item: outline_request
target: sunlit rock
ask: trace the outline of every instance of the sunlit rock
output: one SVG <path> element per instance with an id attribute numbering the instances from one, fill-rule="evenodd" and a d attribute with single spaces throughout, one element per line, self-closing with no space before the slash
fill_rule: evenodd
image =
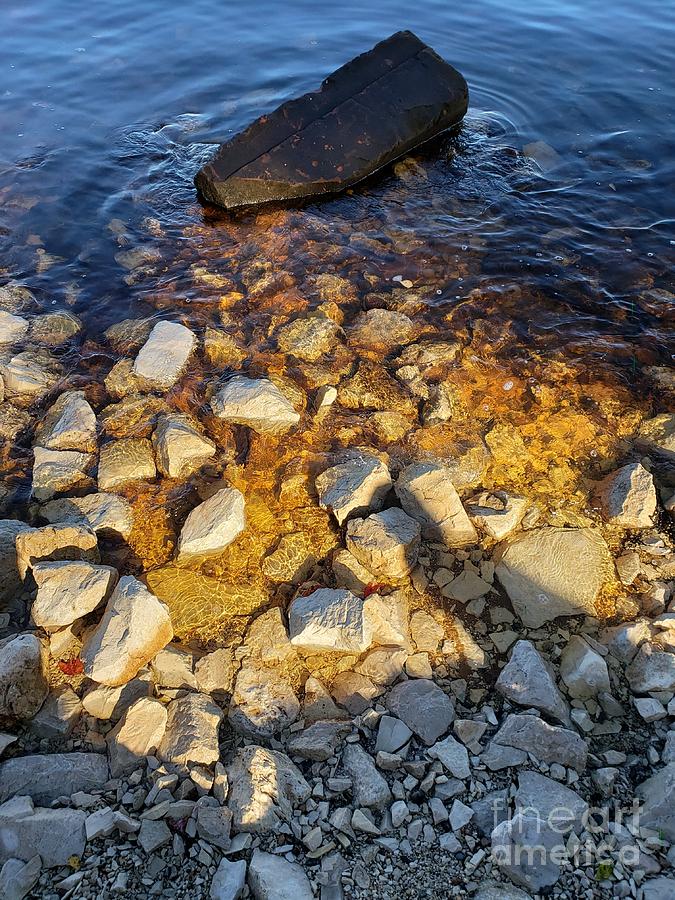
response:
<path id="1" fill-rule="evenodd" d="M 154 388 L 164 390 L 170 388 L 182 374 L 196 345 L 196 337 L 192 331 L 179 323 L 161 321 L 154 326 L 146 342 L 139 352 L 134 363 L 133 370 L 136 375 L 142 378 Z"/>
<path id="2" fill-rule="evenodd" d="M 503 491 L 486 491 L 467 501 L 467 511 L 474 525 L 497 541 L 502 540 L 518 527 L 527 509 L 528 502 L 525 498 L 509 494 Z"/>
<path id="3" fill-rule="evenodd" d="M 133 526 L 133 510 L 131 504 L 121 496 L 102 492 L 79 497 L 63 498 L 50 501 L 41 507 L 40 513 L 49 523 L 86 524 L 95 533 L 111 533 L 128 538 Z"/>
<path id="4" fill-rule="evenodd" d="M 127 682 L 173 638 L 173 632 L 167 607 L 147 590 L 145 586 L 132 576 L 123 576 L 108 602 L 102 620 L 82 648 L 81 657 L 86 675 L 96 682 L 113 686 Z"/>
<path id="5" fill-rule="evenodd" d="M 363 452 L 350 454 L 347 460 L 327 469 L 316 478 L 315 485 L 320 505 L 333 513 L 340 525 L 352 514 L 380 510 L 392 484 L 390 473 L 384 462 L 375 455 Z"/>
<path id="6" fill-rule="evenodd" d="M 27 333 L 29 326 L 28 320 L 22 317 L 0 309 L 0 345 L 8 345 L 13 344 L 21 340 Z"/>
<path id="7" fill-rule="evenodd" d="M 38 561 L 57 560 L 83 560 L 94 563 L 100 563 L 100 555 L 96 536 L 90 528 L 83 524 L 71 525 L 67 524 L 46 525 L 40 528 L 23 530 L 16 536 L 16 563 L 20 577 L 24 579 L 29 569 Z"/>
<path id="8" fill-rule="evenodd" d="M 25 633 L 11 636 L 0 640 L 0 716 L 14 716 L 21 719 L 30 719 L 39 710 L 49 691 L 47 678 L 48 662 L 48 654 L 46 648 L 36 635 Z"/>
<path id="9" fill-rule="evenodd" d="M 201 434 L 196 425 L 189 417 L 175 414 L 160 418 L 152 437 L 158 469 L 164 475 L 170 478 L 181 478 L 198 469 L 216 453 L 216 444 Z"/>
<path id="10" fill-rule="evenodd" d="M 300 422 L 300 417 L 292 403 L 273 382 L 265 378 L 254 379 L 243 376 L 235 376 L 223 383 L 211 399 L 211 408 L 215 416 L 228 422 L 247 426 L 261 434 L 283 434 Z"/>
<path id="11" fill-rule="evenodd" d="M 507 593 L 518 615 L 526 626 L 536 628 L 559 617 L 581 614 L 596 615 L 596 598 L 609 574 L 609 554 L 602 537 L 590 529 L 539 528 L 529 531 L 498 548 L 496 574 Z"/>
<path id="12" fill-rule="evenodd" d="M 239 831 L 264 833 L 275 832 L 282 823 L 291 821 L 294 809 L 307 800 L 311 793 L 311 789 L 299 770 L 284 753 L 253 745 L 239 749 L 227 769 L 228 780 L 231 786 L 227 802 L 228 807 L 232 810 L 234 827 Z"/>
<path id="13" fill-rule="evenodd" d="M 349 344 L 354 347 L 384 354 L 388 354 L 397 348 L 413 340 L 419 330 L 406 314 L 390 310 L 375 308 L 360 313 L 356 318 L 348 330 L 348 336 Z"/>
<path id="14" fill-rule="evenodd" d="M 466 512 L 452 482 L 449 471 L 440 464 L 433 462 L 413 463 L 402 471 L 395 485 L 396 494 L 407 513 L 420 523 L 425 539 L 442 542 L 448 547 L 463 547 L 477 542 L 477 533 Z"/>
<path id="15" fill-rule="evenodd" d="M 129 707 L 116 725 L 106 736 L 111 777 L 116 778 L 128 774 L 144 763 L 147 756 L 153 754 L 161 743 L 167 723 L 167 707 L 159 701 L 149 696 L 137 700 Z"/>
<path id="16" fill-rule="evenodd" d="M 35 563 L 32 568 L 32 574 L 38 588 L 37 595 L 31 609 L 32 618 L 36 625 L 51 631 L 68 625 L 97 608 L 115 586 L 118 576 L 117 571 L 113 567 L 96 565 L 83 561 L 49 561 Z"/>
<path id="17" fill-rule="evenodd" d="M 14 356 L 6 362 L 0 363 L 0 373 L 4 382 L 5 397 L 9 399 L 15 398 L 20 401 L 27 402 L 37 401 L 46 395 L 58 382 L 62 374 L 61 365 L 46 351 L 25 351 Z"/>
<path id="18" fill-rule="evenodd" d="M 178 544 L 177 558 L 178 562 L 195 557 L 216 555 L 222 552 L 246 527 L 245 505 L 243 495 L 236 488 L 226 487 L 221 489 L 190 512 L 182 528 Z"/>
<path id="19" fill-rule="evenodd" d="M 419 523 L 400 509 L 395 507 L 379 513 L 375 513 L 365 519 L 357 518 L 348 521 L 346 539 L 347 547 L 360 563 L 375 575 L 383 578 L 400 579 L 408 575 L 416 563 L 419 550 L 421 529 Z"/>
<path id="20" fill-rule="evenodd" d="M 656 491 L 652 475 L 639 463 L 632 463 L 621 468 L 610 474 L 599 483 L 596 489 L 596 496 L 602 510 L 603 516 L 608 523 L 634 529 L 653 527 L 657 506 Z"/>
<path id="21" fill-rule="evenodd" d="M 300 710 L 300 704 L 290 684 L 272 669 L 260 667 L 246 666 L 239 671 L 236 678 L 228 715 L 230 723 L 236 731 L 251 738 L 267 739 L 281 731 L 296 719 Z"/>
<path id="22" fill-rule="evenodd" d="M 218 731 L 223 714 L 221 709 L 207 695 L 191 692 L 170 702 L 167 708 L 168 715 L 165 732 L 157 752 L 158 758 L 165 762 L 178 766 L 184 769 L 193 764 L 211 766 L 219 760 Z"/>
<path id="23" fill-rule="evenodd" d="M 104 445 L 100 452 L 98 471 L 98 486 L 101 491 L 110 491 L 135 481 L 154 479 L 157 475 L 152 445 L 149 440 L 132 438 L 123 438 Z"/>
<path id="24" fill-rule="evenodd" d="M 322 588 L 306 596 L 299 596 L 294 599 L 289 609 L 289 636 L 292 644 L 306 651 L 315 651 L 326 650 L 361 653 L 369 647 L 372 635 L 371 628 L 364 615 L 364 602 L 347 590 L 338 590 Z"/>
<path id="25" fill-rule="evenodd" d="M 76 450 L 82 452 L 94 452 L 97 446 L 97 429 L 96 416 L 83 391 L 70 391 L 60 395 L 35 430 L 34 443 L 50 450 Z"/>
<path id="26" fill-rule="evenodd" d="M 58 494 L 90 482 L 88 471 L 93 464 L 94 458 L 91 454 L 70 450 L 51 450 L 37 446 L 33 448 L 34 460 L 32 479 L 32 494 L 37 500 L 46 501 Z"/>

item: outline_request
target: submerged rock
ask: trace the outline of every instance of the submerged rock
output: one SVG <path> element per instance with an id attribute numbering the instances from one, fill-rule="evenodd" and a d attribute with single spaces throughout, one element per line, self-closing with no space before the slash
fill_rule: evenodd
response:
<path id="1" fill-rule="evenodd" d="M 168 478 L 181 478 L 196 470 L 216 453 L 216 444 L 201 434 L 196 425 L 188 416 L 178 415 L 167 415 L 159 420 L 152 439 L 159 471 Z"/>
<path id="2" fill-rule="evenodd" d="M 112 533 L 124 537 L 128 537 L 133 527 L 133 510 L 130 503 L 124 498 L 115 494 L 101 492 L 81 497 L 64 498 L 49 501 L 40 510 L 41 516 L 51 523 L 60 523 L 69 524 L 86 523 L 91 530 L 98 534 Z"/>
<path id="3" fill-rule="evenodd" d="M 15 315 L 5 310 L 0 309 L 0 346 L 13 344 L 21 340 L 27 334 L 29 326 L 28 320 L 20 316 Z"/>
<path id="4" fill-rule="evenodd" d="M 345 65 L 324 80 L 319 90 L 284 104 L 273 113 L 263 116 L 219 149 L 214 159 L 198 172 L 194 182 L 204 199 L 228 208 L 273 201 L 325 195 L 346 189 L 461 120 L 468 105 L 468 89 L 462 76 L 410 32 L 398 32 Z"/>
<path id="5" fill-rule="evenodd" d="M 337 345 L 341 329 L 337 323 L 324 316 L 316 315 L 311 317 L 297 319 L 282 327 L 277 334 L 277 342 L 280 349 L 285 352 L 305 361 L 314 362 L 324 355 L 334 350 Z"/>
<path id="6" fill-rule="evenodd" d="M 154 479 L 157 475 L 152 445 L 150 441 L 144 439 L 130 438 L 123 438 L 107 444 L 102 447 L 100 453 L 98 472 L 98 485 L 100 490 L 105 492 L 121 487 L 134 481 Z"/>
<path id="7" fill-rule="evenodd" d="M 70 450 L 51 450 L 36 446 L 33 451 L 34 455 L 34 461 L 32 479 L 32 494 L 38 501 L 46 501 L 58 494 L 90 482 L 88 471 L 94 460 L 93 455 Z"/>
<path id="8" fill-rule="evenodd" d="M 211 406 L 214 416 L 232 423 L 248 426 L 260 434 L 283 434 L 299 422 L 300 418 L 292 403 L 271 380 L 263 378 L 254 379 L 244 376 L 235 376 L 227 381 L 220 387 L 211 400 Z"/>
<path id="9" fill-rule="evenodd" d="M 134 374 L 142 379 L 152 388 L 166 390 L 173 386 L 183 372 L 196 344 L 196 337 L 192 331 L 179 323 L 161 321 L 154 326 L 146 342 L 137 355 L 133 368 Z"/>

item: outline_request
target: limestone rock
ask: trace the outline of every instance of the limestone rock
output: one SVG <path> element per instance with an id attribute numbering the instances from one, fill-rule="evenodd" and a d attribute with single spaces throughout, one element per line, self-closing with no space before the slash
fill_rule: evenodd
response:
<path id="1" fill-rule="evenodd" d="M 6 399 L 15 399 L 19 405 L 24 405 L 28 402 L 35 402 L 43 398 L 56 386 L 62 374 L 60 365 L 47 351 L 25 351 L 14 356 L 6 362 L 0 363 L 0 375 L 4 381 L 5 395 Z"/>
<path id="2" fill-rule="evenodd" d="M 106 493 L 96 493 L 81 497 L 63 498 L 49 501 L 41 508 L 40 515 L 50 523 L 80 524 L 84 522 L 90 529 L 98 534 L 112 533 L 125 538 L 130 535 L 133 525 L 133 509 L 126 499 L 118 495 Z"/>
<path id="3" fill-rule="evenodd" d="M 603 657 L 595 650 L 580 635 L 573 635 L 563 650 L 560 661 L 560 674 L 571 697 L 582 699 L 593 697 L 602 692 L 610 692 L 611 689 L 607 665 Z"/>
<path id="4" fill-rule="evenodd" d="M 34 529 L 22 522 L 12 519 L 0 519 L 0 606 L 4 607 L 7 602 L 11 602 L 22 589 L 22 577 L 18 568 L 16 544 L 18 536 L 23 533 L 33 533 Z"/>
<path id="5" fill-rule="evenodd" d="M 369 594 L 364 601 L 364 615 L 372 631 L 372 642 L 381 645 L 408 648 L 410 644 L 410 638 L 408 618 L 408 603 L 404 591 L 396 591 L 386 596 L 375 593 Z"/>
<path id="6" fill-rule="evenodd" d="M 46 648 L 36 635 L 27 633 L 11 636 L 0 640 L 0 715 L 28 719 L 32 718 L 41 707 L 49 691 L 47 679 L 48 655 Z"/>
<path id="7" fill-rule="evenodd" d="M 482 884 L 474 896 L 473 900 L 533 900 L 530 894 L 514 886 L 495 882 L 487 882 Z"/>
<path id="8" fill-rule="evenodd" d="M 88 471 L 93 462 L 93 458 L 90 454 L 67 450 L 50 450 L 36 445 L 33 450 L 34 460 L 32 478 L 32 495 L 39 501 L 49 500 L 57 494 L 62 493 L 89 482 Z"/>
<path id="9" fill-rule="evenodd" d="M 600 633 L 600 639 L 607 647 L 610 653 L 626 665 L 632 661 L 642 644 L 649 640 L 651 636 L 651 630 L 646 620 L 640 620 L 633 622 L 628 622 L 606 628 Z"/>
<path id="10" fill-rule="evenodd" d="M 655 645 L 648 643 L 643 643 L 631 663 L 626 670 L 626 677 L 632 691 L 639 694 L 648 693 L 652 691 L 675 691 L 675 654 L 658 649 Z"/>
<path id="11" fill-rule="evenodd" d="M 537 892 L 556 883 L 560 876 L 560 869 L 555 850 L 564 846 L 564 842 L 559 834 L 541 822 L 538 817 L 517 812 L 513 817 L 499 824 L 492 833 L 492 857 L 511 880 L 533 892 Z"/>
<path id="12" fill-rule="evenodd" d="M 152 693 L 153 685 L 151 674 L 148 669 L 143 669 L 138 672 L 137 676 L 125 684 L 112 687 L 104 685 L 93 685 L 83 696 L 83 706 L 88 714 L 102 720 L 118 721 L 130 706 L 137 700 L 143 697 L 147 697 Z"/>
<path id="13" fill-rule="evenodd" d="M 642 423 L 637 440 L 637 444 L 660 462 L 665 462 L 669 467 L 675 463 L 675 413 L 668 412 L 659 415 Z"/>
<path id="14" fill-rule="evenodd" d="M 232 762 L 226 769 L 230 786 L 227 804 L 233 813 L 233 824 L 238 831 L 267 833 L 277 831 L 280 825 L 291 820 L 294 808 L 306 801 L 311 793 L 311 789 L 299 770 L 285 754 L 259 746 L 251 745 L 238 750 Z"/>
<path id="15" fill-rule="evenodd" d="M 229 710 L 229 720 L 234 729 L 252 738 L 269 738 L 291 724 L 299 716 L 300 704 L 290 684 L 272 669 L 243 667 L 239 672 L 236 679 Z"/>
<path id="16" fill-rule="evenodd" d="M 534 771 L 521 771 L 518 776 L 518 790 L 516 794 L 516 807 L 519 812 L 528 815 L 540 816 L 541 821 L 563 836 L 572 831 L 579 834 L 586 825 L 585 817 L 589 809 L 588 803 L 574 791 L 551 778 Z"/>
<path id="17" fill-rule="evenodd" d="M 0 311 L 0 346 L 9 345 L 19 342 L 27 334 L 29 326 L 28 320 L 20 316 L 14 315 L 4 309 Z"/>
<path id="18" fill-rule="evenodd" d="M 0 895 L 6 900 L 22 900 L 32 889 L 38 880 L 42 869 L 41 857 L 37 855 L 27 862 L 16 859 L 7 859 L 0 872 Z"/>
<path id="19" fill-rule="evenodd" d="M 211 845 L 227 851 L 231 843 L 230 833 L 232 818 L 232 814 L 228 807 L 197 805 L 197 833 L 201 839 Z"/>
<path id="20" fill-rule="evenodd" d="M 299 864 L 290 862 L 282 857 L 256 849 L 250 861 L 248 875 L 248 883 L 255 900 L 314 900 L 314 895 L 308 878 L 304 870 Z"/>
<path id="21" fill-rule="evenodd" d="M 378 457 L 368 453 L 352 453 L 346 461 L 331 467 L 318 476 L 315 483 L 320 505 L 333 513 L 340 525 L 352 514 L 380 510 L 392 483 L 388 468 Z"/>
<path id="22" fill-rule="evenodd" d="M 527 509 L 528 502 L 525 498 L 509 494 L 503 491 L 484 492 L 473 498 L 467 504 L 468 514 L 475 525 L 495 540 L 500 541 L 504 539 L 518 527 Z"/>
<path id="23" fill-rule="evenodd" d="M 315 362 L 322 356 L 333 351 L 337 345 L 341 329 L 337 323 L 327 317 L 316 315 L 297 319 L 283 326 L 277 334 L 277 341 L 280 350 L 308 362 Z"/>
<path id="24" fill-rule="evenodd" d="M 204 693 L 226 693 L 231 691 L 234 674 L 234 662 L 232 650 L 228 648 L 220 648 L 206 655 L 197 661 L 195 665 L 195 673 L 198 689 Z"/>
<path id="25" fill-rule="evenodd" d="M 192 764 L 211 766 L 219 759 L 218 731 L 223 711 L 206 695 L 198 693 L 189 693 L 170 702 L 167 708 L 167 721 L 164 735 L 157 752 L 158 759 L 185 769 Z"/>
<path id="26" fill-rule="evenodd" d="M 178 562 L 193 558 L 220 554 L 246 527 L 244 496 L 234 487 L 224 487 L 217 491 L 208 499 L 193 509 L 187 518 L 181 531 L 178 546 Z"/>
<path id="27" fill-rule="evenodd" d="M 406 748 L 413 734 L 406 724 L 397 718 L 386 715 L 382 715 L 379 721 L 377 737 L 375 747 L 375 752 L 378 753 L 382 752 L 392 754 L 398 753 Z"/>
<path id="28" fill-rule="evenodd" d="M 109 777 L 107 758 L 101 754 L 82 752 L 31 755 L 12 758 L 0 764 L 0 803 L 15 795 L 30 796 L 34 803 L 49 804 L 61 796 L 69 796 L 78 791 L 88 792 L 101 789 Z"/>
<path id="29" fill-rule="evenodd" d="M 378 647 L 370 651 L 355 667 L 356 672 L 368 678 L 377 684 L 386 686 L 394 683 L 401 674 L 408 655 L 408 651 L 395 647 Z"/>
<path id="30" fill-rule="evenodd" d="M 173 386 L 183 372 L 196 344 L 196 337 L 192 331 L 179 323 L 161 321 L 154 326 L 146 342 L 137 355 L 133 368 L 134 374 L 144 379 L 153 389 L 166 390 Z"/>
<path id="31" fill-rule="evenodd" d="M 127 682 L 173 638 L 173 632 L 167 607 L 147 590 L 145 586 L 132 576 L 124 576 L 120 580 L 108 602 L 101 621 L 84 645 L 81 654 L 86 675 L 98 683 L 114 686 Z"/>
<path id="32" fill-rule="evenodd" d="M 675 763 L 670 763 L 641 783 L 636 790 L 636 794 L 642 803 L 642 809 L 640 813 L 640 826 L 662 832 L 665 839 L 671 843 L 675 842 Z"/>
<path id="33" fill-rule="evenodd" d="M 260 614 L 249 626 L 242 650 L 256 663 L 270 664 L 284 662 L 295 656 L 296 652 L 290 641 L 283 618 L 281 610 L 276 606 Z"/>
<path id="34" fill-rule="evenodd" d="M 451 479 L 450 472 L 441 464 L 433 462 L 419 462 L 406 467 L 400 474 L 395 486 L 396 493 L 405 511 L 420 523 L 425 539 L 440 542 L 449 547 L 462 547 L 477 543 L 477 533 L 464 508 Z"/>
<path id="35" fill-rule="evenodd" d="M 412 638 L 413 642 L 418 650 L 433 653 L 437 652 L 440 644 L 443 640 L 445 635 L 445 630 L 441 624 L 430 614 L 422 610 L 418 610 L 412 615 L 410 625 Z"/>
<path id="36" fill-rule="evenodd" d="M 346 744 L 342 754 L 342 764 L 345 771 L 352 781 L 352 794 L 354 804 L 358 807 L 381 808 L 391 803 L 392 795 L 386 780 L 378 771 L 373 760 L 359 744 Z"/>
<path id="37" fill-rule="evenodd" d="M 32 341 L 52 347 L 58 347 L 64 344 L 80 332 L 82 328 L 82 321 L 70 311 L 57 310 L 38 315 L 32 319 L 30 325 L 30 337 Z"/>
<path id="38" fill-rule="evenodd" d="M 98 486 L 101 491 L 110 491 L 135 481 L 155 479 L 157 473 L 151 442 L 145 439 L 135 438 L 122 438 L 104 445 L 100 452 L 98 472 Z"/>
<path id="39" fill-rule="evenodd" d="M 35 624 L 49 631 L 64 627 L 93 611 L 106 599 L 117 582 L 118 572 L 110 566 L 95 565 L 84 561 L 52 561 L 50 562 L 38 562 L 33 565 L 32 572 L 39 591 L 31 609 L 31 614 Z"/>
<path id="40" fill-rule="evenodd" d="M 375 513 L 365 519 L 355 518 L 348 522 L 346 535 L 347 547 L 357 560 L 376 576 L 385 578 L 398 579 L 405 578 L 416 564 L 420 543 L 420 525 L 400 509 L 394 507 L 379 513 Z"/>
<path id="41" fill-rule="evenodd" d="M 405 313 L 379 308 L 375 308 L 359 313 L 349 331 L 349 344 L 358 349 L 363 349 L 387 355 L 397 348 L 414 340 L 417 330 L 412 320 Z"/>
<path id="42" fill-rule="evenodd" d="M 537 716 L 532 715 L 510 714 L 494 737 L 494 742 L 531 753 L 546 764 L 556 763 L 573 768 L 580 772 L 585 769 L 588 751 L 588 745 L 577 733 L 562 727 L 549 725 Z"/>
<path id="43" fill-rule="evenodd" d="M 150 668 L 155 684 L 161 688 L 190 690 L 198 688 L 194 670 L 194 658 L 192 652 L 174 644 L 169 644 L 157 653 L 150 663 Z"/>
<path id="44" fill-rule="evenodd" d="M 633 529 L 648 528 L 653 526 L 657 507 L 656 491 L 652 475 L 639 463 L 633 463 L 622 467 L 609 475 L 598 484 L 596 491 L 596 497 L 601 507 L 604 519 L 611 524 Z"/>
<path id="45" fill-rule="evenodd" d="M 455 716 L 454 706 L 451 700 L 434 682 L 423 679 L 416 679 L 399 683 L 392 688 L 386 699 L 386 706 L 393 715 L 400 719 L 426 744 L 431 745 L 443 734 L 447 731 Z"/>
<path id="46" fill-rule="evenodd" d="M 135 701 L 126 711 L 114 728 L 105 736 L 108 749 L 110 772 L 114 779 L 130 773 L 144 763 L 145 757 L 154 753 L 161 743 L 167 723 L 167 708 L 159 701 L 149 697 L 145 697 Z"/>
<path id="47" fill-rule="evenodd" d="M 567 529 L 551 527 L 530 530 L 498 548 L 496 574 L 524 625 L 534 628 L 559 617 L 581 614 L 596 615 L 595 602 L 609 571 L 609 557 L 606 545 L 599 534 L 589 529 Z"/>
<path id="48" fill-rule="evenodd" d="M 374 684 L 369 678 L 356 672 L 348 671 L 338 674 L 333 680 L 331 687 L 331 692 L 336 702 L 345 707 L 352 716 L 360 715 L 372 705 L 372 701 L 383 693 L 383 687 Z"/>
<path id="49" fill-rule="evenodd" d="M 0 805 L 0 864 L 17 857 L 27 861 L 38 855 L 46 868 L 66 865 L 71 857 L 79 858 L 83 855 L 86 841 L 85 828 L 86 813 L 80 810 L 35 808 L 30 797 L 21 796 Z"/>
<path id="50" fill-rule="evenodd" d="M 327 719 L 342 719 L 346 717 L 346 713 L 335 704 L 325 686 L 317 679 L 311 676 L 305 682 L 302 714 L 304 721 L 309 723 Z"/>
<path id="51" fill-rule="evenodd" d="M 24 579 L 29 569 L 38 561 L 81 560 L 96 563 L 101 562 L 96 535 L 85 525 L 56 524 L 34 529 L 23 530 L 16 536 L 16 564 L 20 577 Z"/>
<path id="52" fill-rule="evenodd" d="M 217 452 L 215 443 L 201 434 L 193 421 L 187 416 L 174 414 L 161 417 L 153 435 L 153 439 L 158 469 L 165 476 L 171 478 L 182 478 L 199 468 Z"/>
<path id="53" fill-rule="evenodd" d="M 294 734 L 288 741 L 286 747 L 288 753 L 292 756 L 297 756 L 314 761 L 324 761 L 337 754 L 338 749 L 345 735 L 351 730 L 349 725 L 340 721 L 318 721 L 301 731 Z"/>
<path id="54" fill-rule="evenodd" d="M 55 740 L 67 738 L 79 721 L 82 711 L 82 704 L 76 693 L 67 685 L 59 685 L 51 691 L 41 708 L 31 721 L 31 730 L 40 737 Z"/>
<path id="55" fill-rule="evenodd" d="M 246 859 L 232 861 L 223 856 L 212 879 L 209 896 L 211 900 L 239 900 L 245 887 L 247 866 Z"/>
<path id="56" fill-rule="evenodd" d="M 293 645 L 307 651 L 318 651 L 322 650 L 361 653 L 369 647 L 371 642 L 371 628 L 364 615 L 364 602 L 348 591 L 322 588 L 306 596 L 297 596 L 289 608 L 289 630 L 290 640 Z"/>
<path id="57" fill-rule="evenodd" d="M 266 378 L 253 379 L 243 376 L 235 376 L 227 381 L 220 387 L 211 400 L 211 407 L 214 415 L 231 423 L 244 425 L 261 434 L 283 434 L 299 423 L 300 417 L 291 402 L 273 382 Z"/>
<path id="58" fill-rule="evenodd" d="M 570 724 L 568 705 L 559 691 L 550 667 L 544 660 L 530 641 L 520 640 L 513 646 L 508 663 L 502 670 L 495 685 L 496 689 L 504 696 L 513 702 L 525 707 L 535 707 L 559 722 L 566 725 Z"/>
<path id="59" fill-rule="evenodd" d="M 430 756 L 439 760 L 447 771 L 454 777 L 464 780 L 469 778 L 471 773 L 470 770 L 468 752 L 466 748 L 451 736 L 449 736 L 443 740 L 433 744 L 428 751 Z"/>
<path id="60" fill-rule="evenodd" d="M 34 443 L 49 450 L 67 450 L 89 453 L 97 450 L 97 429 L 96 416 L 83 391 L 68 391 L 59 396 L 35 431 Z"/>
<path id="61" fill-rule="evenodd" d="M 333 554 L 331 563 L 337 586 L 348 590 L 355 594 L 360 594 L 364 592 L 365 588 L 375 580 L 373 574 L 363 567 L 359 561 L 348 550 L 339 550 Z"/>

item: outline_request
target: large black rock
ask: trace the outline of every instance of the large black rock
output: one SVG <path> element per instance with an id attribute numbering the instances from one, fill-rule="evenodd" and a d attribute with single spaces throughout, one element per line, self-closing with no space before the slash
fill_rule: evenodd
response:
<path id="1" fill-rule="evenodd" d="M 464 77 L 409 31 L 398 32 L 345 65 L 324 80 L 319 91 L 286 102 L 269 115 L 262 116 L 237 136 L 220 146 L 213 160 L 198 171 L 194 182 L 204 200 L 228 208 L 332 194 L 349 187 L 460 121 L 468 109 L 468 89 Z"/>

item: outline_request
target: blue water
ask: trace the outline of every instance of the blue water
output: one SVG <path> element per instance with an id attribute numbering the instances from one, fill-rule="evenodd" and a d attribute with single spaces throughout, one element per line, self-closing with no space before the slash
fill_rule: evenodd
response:
<path id="1" fill-rule="evenodd" d="M 401 190 L 390 175 L 351 197 L 310 209 L 307 215 L 377 237 L 384 225 L 402 228 L 428 246 L 429 264 L 438 276 L 444 260 L 479 245 L 483 260 L 471 279 L 448 270 L 440 303 L 452 304 L 471 288 L 501 279 L 525 282 L 543 298 L 523 313 L 568 341 L 571 335 L 592 351 L 600 334 L 614 330 L 649 362 L 670 362 L 673 307 L 665 295 L 645 300 L 645 290 L 673 287 L 675 150 L 673 62 L 675 23 L 672 6 L 658 2 L 542 2 L 478 0 L 464 5 L 438 1 L 317 4 L 306 1 L 119 0 L 112 4 L 96 0 L 3 0 L 0 15 L 3 35 L 0 152 L 0 275 L 22 280 L 47 302 L 76 296 L 76 311 L 103 324 L 143 310 L 158 284 L 131 280 L 113 258 L 120 247 L 110 220 L 121 220 L 132 240 L 149 240 L 141 224 L 149 216 L 162 224 L 163 284 L 190 294 L 189 270 L 202 250 L 190 227 L 223 228 L 217 219 L 205 219 L 192 188 L 192 175 L 218 142 L 289 97 L 312 88 L 333 69 L 397 29 L 410 28 L 465 74 L 471 90 L 470 110 L 459 138 L 435 158 L 422 157 L 426 179 Z M 522 148 L 542 141 L 549 149 L 530 158 Z M 256 218 L 241 222 L 248 240 L 255 232 Z"/>

